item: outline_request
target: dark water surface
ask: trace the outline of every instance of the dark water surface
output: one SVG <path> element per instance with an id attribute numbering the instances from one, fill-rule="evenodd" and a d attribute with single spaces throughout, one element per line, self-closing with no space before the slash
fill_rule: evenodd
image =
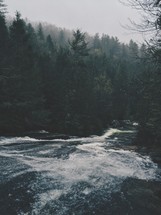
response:
<path id="1" fill-rule="evenodd" d="M 137 152 L 137 147 L 131 144 L 132 141 L 135 137 L 135 130 L 126 130 L 110 129 L 101 136 L 93 136 L 85 138 L 78 138 L 74 137 L 61 139 L 44 132 L 24 137 L 14 137 L 10 138 L 0 137 L 0 214 L 3 215 L 67 215 L 90 215 L 94 214 L 99 215 L 161 215 L 161 188 L 160 167 L 146 154 L 141 154 Z"/>

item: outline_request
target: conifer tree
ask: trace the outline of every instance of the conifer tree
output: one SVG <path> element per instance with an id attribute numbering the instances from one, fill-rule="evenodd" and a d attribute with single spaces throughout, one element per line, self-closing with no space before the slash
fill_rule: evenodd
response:
<path id="1" fill-rule="evenodd" d="M 3 62 L 4 64 L 5 58 L 4 60 L 7 49 L 8 37 L 8 32 L 6 24 L 5 15 L 6 11 L 6 7 L 4 3 L 3 4 L 3 0 L 0 0 L 0 65 L 1 71 L 3 66 L 4 68 Z"/>
<path id="2" fill-rule="evenodd" d="M 74 30 L 73 35 L 74 39 L 70 42 L 69 42 L 71 49 L 72 50 L 74 55 L 77 56 L 86 56 L 88 55 L 88 51 L 87 44 L 88 44 L 85 40 L 85 33 L 82 33 L 79 29 L 75 31 Z"/>

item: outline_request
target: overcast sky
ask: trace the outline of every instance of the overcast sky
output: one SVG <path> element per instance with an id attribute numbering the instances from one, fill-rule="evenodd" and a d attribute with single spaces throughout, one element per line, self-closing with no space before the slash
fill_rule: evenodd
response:
<path id="1" fill-rule="evenodd" d="M 83 31 L 85 31 L 93 35 L 98 32 L 101 36 L 102 32 L 111 36 L 117 36 L 121 42 L 128 42 L 131 38 L 137 41 L 141 41 L 142 35 L 131 33 L 121 26 L 129 23 L 129 18 L 135 21 L 139 21 L 139 17 L 136 11 L 130 8 L 123 5 L 117 0 L 5 0 L 5 2 L 8 6 L 9 15 L 13 16 L 16 10 L 22 14 L 23 18 L 27 18 L 32 21 L 43 21 L 54 24 L 59 27 L 64 27 L 68 29 L 74 29 L 79 28 Z"/>

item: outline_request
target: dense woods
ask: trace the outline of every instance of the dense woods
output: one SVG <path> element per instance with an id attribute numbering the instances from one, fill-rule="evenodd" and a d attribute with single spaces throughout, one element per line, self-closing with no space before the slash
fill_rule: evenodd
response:
<path id="1" fill-rule="evenodd" d="M 139 122 L 140 126 L 140 136 L 145 138 L 154 137 L 157 142 L 161 136 L 161 87 L 160 83 L 161 79 L 160 66 L 160 49 L 155 44 L 155 49 L 144 44 L 140 45 L 131 40 L 128 44 L 121 43 L 117 38 L 97 34 L 92 36 L 78 30 L 71 32 L 64 29 L 55 28 L 51 25 L 45 24 L 33 24 L 21 18 L 21 14 L 17 12 L 15 17 L 9 24 L 6 20 L 5 12 L 6 8 L 2 0 L 0 2 L 0 107 L 0 130 L 1 134 L 45 129 L 50 131 L 78 135 L 86 135 L 101 131 L 109 126 L 113 120 L 117 120 L 121 121 L 126 119 Z"/>
<path id="2" fill-rule="evenodd" d="M 144 57 L 144 65 L 141 71 L 140 83 L 142 81 L 142 85 L 140 93 L 140 98 L 138 102 L 138 120 L 140 123 L 139 138 L 140 142 L 152 144 L 161 142 L 161 91 L 161 38 L 161 0 L 140 0 L 136 1 L 132 0 L 127 0 L 126 3 L 129 6 L 139 11 L 142 15 L 142 19 L 140 23 L 133 23 L 133 29 L 148 35 L 148 39 L 147 39 L 145 48 L 146 53 Z"/>

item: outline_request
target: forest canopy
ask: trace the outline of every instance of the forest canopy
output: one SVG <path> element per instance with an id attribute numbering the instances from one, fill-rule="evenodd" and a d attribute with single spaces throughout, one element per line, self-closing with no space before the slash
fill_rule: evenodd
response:
<path id="1" fill-rule="evenodd" d="M 13 20 L 8 23 L 5 15 L 6 7 L 3 0 L 0 0 L 0 104 L 0 134 L 44 129 L 55 132 L 82 135 L 86 135 L 101 131 L 111 125 L 113 120 L 121 121 L 126 120 L 137 121 L 140 125 L 140 130 L 143 136 L 155 136 L 158 141 L 161 135 L 161 102 L 160 94 L 161 90 L 160 81 L 160 66 L 158 62 L 160 55 L 159 39 L 157 45 L 150 47 L 146 44 L 139 45 L 132 40 L 127 44 L 121 43 L 118 38 L 109 36 L 105 34 L 101 36 L 97 33 L 92 37 L 78 29 L 72 32 L 64 29 L 57 28 L 49 24 L 40 23 L 36 24 L 24 20 L 18 11 Z M 156 23 L 160 31 L 160 16 L 157 16 Z M 160 0 L 156 5 L 160 10 Z"/>

